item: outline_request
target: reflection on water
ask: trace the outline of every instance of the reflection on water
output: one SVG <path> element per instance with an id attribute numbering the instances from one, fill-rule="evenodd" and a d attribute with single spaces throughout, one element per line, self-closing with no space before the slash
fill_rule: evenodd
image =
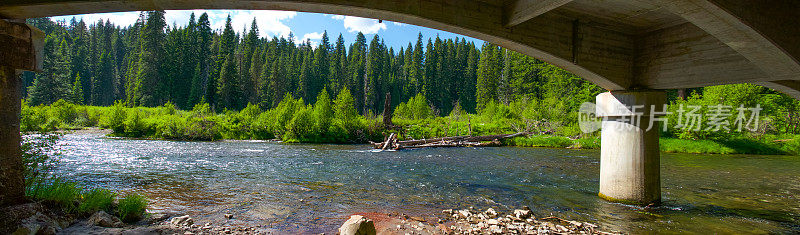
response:
<path id="1" fill-rule="evenodd" d="M 332 232 L 351 214 L 357 212 L 402 212 L 410 214 L 433 214 L 446 208 L 486 207 L 507 210 L 527 205 L 539 216 L 554 215 L 599 223 L 606 229 L 636 233 L 651 231 L 736 233 L 800 233 L 800 156 L 728 156 L 673 154 L 662 154 L 663 207 L 646 209 L 606 202 L 598 198 L 599 151 L 528 148 L 448 148 L 385 152 L 375 152 L 365 145 L 324 145 L 284 144 L 252 141 L 196 142 L 109 139 L 98 135 L 65 135 L 64 140 L 66 153 L 59 173 L 90 187 L 106 187 L 120 191 L 133 191 L 145 194 L 153 201 L 150 211 L 189 214 L 199 219 L 222 223 L 262 224 L 284 231 L 301 232 Z M 234 221 L 222 221 L 222 213 L 236 214 Z"/>

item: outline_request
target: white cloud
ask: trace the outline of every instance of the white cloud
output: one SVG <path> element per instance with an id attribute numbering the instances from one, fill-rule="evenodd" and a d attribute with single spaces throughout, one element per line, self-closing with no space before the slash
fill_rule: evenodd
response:
<path id="1" fill-rule="evenodd" d="M 387 27 L 385 23 L 379 22 L 379 20 L 352 16 L 346 16 L 336 15 L 331 17 L 334 19 L 343 20 L 345 28 L 350 32 L 361 32 L 365 34 L 374 34 L 382 30 L 386 30 Z"/>
<path id="2" fill-rule="evenodd" d="M 405 24 L 404 23 L 396 22 L 392 22 L 394 25 L 399 26 L 404 26 Z"/>
<path id="3" fill-rule="evenodd" d="M 212 29 L 219 30 L 224 29 L 226 19 L 229 14 L 231 17 L 231 23 L 234 30 L 241 33 L 243 29 L 249 30 L 251 26 L 250 25 L 255 17 L 259 30 L 260 36 L 264 37 L 279 36 L 277 37 L 286 36 L 291 32 L 290 27 L 285 24 L 283 21 L 291 19 L 297 15 L 297 12 L 285 11 L 261 10 L 248 10 L 244 11 L 240 10 L 212 10 L 206 11 L 209 15 Z"/>
<path id="4" fill-rule="evenodd" d="M 319 45 L 319 40 L 322 39 L 323 34 L 318 32 L 314 32 L 310 33 L 304 34 L 301 40 L 297 40 L 295 37 L 295 42 L 298 43 L 303 43 L 307 40 L 311 41 L 311 45 L 314 49 L 315 48 Z"/>
<path id="5" fill-rule="evenodd" d="M 319 40 L 322 39 L 323 35 L 322 33 L 316 32 L 311 32 L 313 33 L 308 33 L 304 35 L 302 40 L 305 41 L 307 39 L 315 40 Z"/>

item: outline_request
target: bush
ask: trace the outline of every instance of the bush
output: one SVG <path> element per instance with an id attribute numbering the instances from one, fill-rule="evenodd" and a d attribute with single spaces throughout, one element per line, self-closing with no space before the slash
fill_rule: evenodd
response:
<path id="1" fill-rule="evenodd" d="M 147 204 L 147 199 L 144 197 L 137 194 L 131 194 L 126 197 L 120 200 L 117 207 L 117 214 L 123 222 L 134 222 L 140 220 L 143 216 L 145 212 Z"/>
<path id="2" fill-rule="evenodd" d="M 108 120 L 108 127 L 112 129 L 116 133 L 125 133 L 125 121 L 127 117 L 126 111 L 121 102 L 116 102 L 112 109 L 110 117 Z"/>
<path id="3" fill-rule="evenodd" d="M 286 134 L 281 138 L 285 141 L 290 142 L 297 142 L 314 141 L 314 133 L 313 133 L 315 121 L 313 119 L 313 111 L 309 108 L 302 108 L 297 111 L 292 119 L 289 123 L 286 128 Z"/>

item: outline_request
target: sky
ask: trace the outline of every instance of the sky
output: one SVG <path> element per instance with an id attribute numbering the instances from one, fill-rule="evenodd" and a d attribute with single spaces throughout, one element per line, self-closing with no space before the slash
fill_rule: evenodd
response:
<path id="1" fill-rule="evenodd" d="M 184 26 L 188 24 L 190 14 L 194 12 L 198 18 L 203 12 L 208 13 L 212 29 L 217 30 L 223 30 L 228 14 L 232 19 L 232 25 L 235 31 L 240 32 L 250 29 L 250 25 L 255 17 L 260 36 L 265 37 L 282 36 L 287 37 L 292 31 L 296 42 L 304 41 L 309 38 L 315 47 L 322 38 L 323 31 L 327 30 L 330 42 L 334 43 L 339 34 L 343 35 L 346 46 L 353 42 L 358 32 L 364 33 L 369 42 L 376 33 L 384 40 L 388 47 L 392 47 L 397 51 L 401 47 L 406 47 L 410 41 L 413 45 L 416 41 L 418 33 L 422 33 L 425 45 L 428 38 L 439 36 L 439 37 L 445 39 L 465 36 L 443 31 L 403 23 L 384 21 L 379 24 L 378 20 L 351 16 L 285 11 L 259 10 L 167 10 L 165 16 L 168 25 Z M 89 24 L 102 20 L 109 20 L 117 26 L 128 26 L 134 24 L 140 12 L 118 12 L 116 13 L 108 13 L 62 16 L 52 17 L 56 21 L 66 20 L 67 22 L 73 18 L 82 19 Z M 482 40 L 466 37 L 467 41 L 474 41 L 479 48 Z"/>

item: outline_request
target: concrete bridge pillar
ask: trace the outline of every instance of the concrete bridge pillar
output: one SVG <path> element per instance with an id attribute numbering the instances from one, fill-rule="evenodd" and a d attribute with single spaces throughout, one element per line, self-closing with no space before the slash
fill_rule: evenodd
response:
<path id="1" fill-rule="evenodd" d="M 0 69 L 0 206 L 15 204 L 25 202 L 24 189 L 23 163 L 21 158 L 20 143 L 21 81 L 17 71 L 36 71 L 41 70 L 44 35 L 40 30 L 25 24 L 23 20 L 10 20 L 0 19 Z"/>
<path id="2" fill-rule="evenodd" d="M 20 99 L 20 82 L 14 68 L 7 66 L 0 66 L 0 206 L 14 204 L 24 201 L 24 185 L 22 161 L 20 155 L 20 111 L 21 106 Z"/>
<path id="3" fill-rule="evenodd" d="M 665 92 L 659 91 L 646 90 L 644 91 L 614 91 L 602 93 L 596 97 L 596 112 L 598 117 L 602 117 L 600 183 L 599 196 L 609 201 L 641 205 L 656 204 L 660 203 L 660 164 L 659 135 L 660 127 L 657 114 L 665 111 L 666 97 Z"/>

